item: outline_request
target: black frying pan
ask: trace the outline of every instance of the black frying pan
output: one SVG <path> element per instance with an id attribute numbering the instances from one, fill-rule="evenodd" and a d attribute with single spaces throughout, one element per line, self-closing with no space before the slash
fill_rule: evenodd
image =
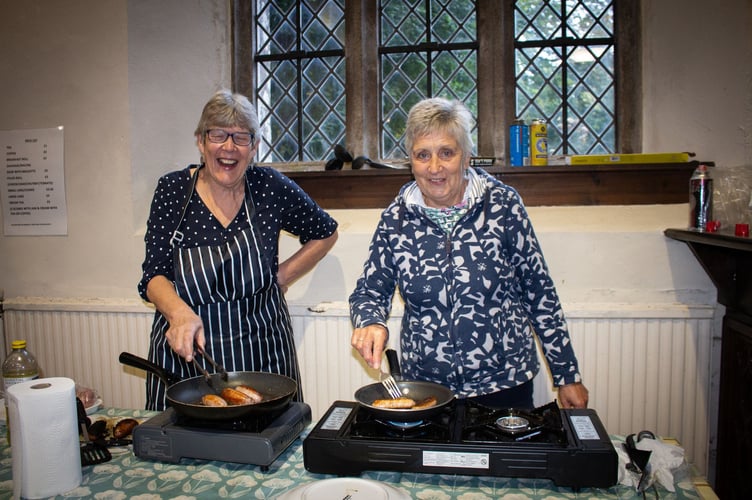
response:
<path id="1" fill-rule="evenodd" d="M 436 383 L 425 381 L 410 381 L 400 380 L 401 376 L 396 351 L 389 349 L 385 350 L 389 364 L 390 372 L 395 378 L 402 394 L 406 397 L 419 401 L 431 396 L 436 398 L 437 404 L 431 407 L 416 410 L 410 409 L 391 409 L 372 406 L 376 399 L 390 399 L 389 394 L 380 382 L 361 387 L 356 391 L 354 396 L 357 402 L 366 408 L 377 417 L 400 422 L 409 422 L 423 419 L 438 413 L 447 405 L 453 402 L 455 397 L 454 393 L 446 387 Z"/>
<path id="2" fill-rule="evenodd" d="M 123 351 L 119 357 L 121 363 L 153 373 L 162 379 L 167 385 L 166 398 L 170 406 L 181 415 L 192 418 L 211 420 L 230 420 L 282 410 L 287 407 L 298 389 L 297 383 L 292 379 L 283 375 L 264 372 L 229 372 L 226 382 L 219 373 L 211 374 L 211 387 L 203 376 L 181 380 L 161 367 L 147 360 Z M 262 394 L 264 399 L 258 404 L 221 407 L 204 406 L 201 402 L 202 395 L 213 393 L 219 394 L 224 387 L 235 387 L 239 385 L 247 385 Z"/>

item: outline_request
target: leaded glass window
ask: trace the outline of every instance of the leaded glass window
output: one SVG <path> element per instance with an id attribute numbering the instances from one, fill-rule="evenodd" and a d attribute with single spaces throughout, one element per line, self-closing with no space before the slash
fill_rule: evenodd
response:
<path id="1" fill-rule="evenodd" d="M 381 86 L 380 120 L 381 126 L 381 156 L 387 158 L 405 157 L 402 141 L 407 115 L 411 107 L 423 98 L 439 96 L 463 101 L 473 114 L 477 117 L 477 41 L 476 8 L 474 1 L 440 0 L 381 0 L 379 9 L 380 31 L 379 51 Z"/>
<path id="2" fill-rule="evenodd" d="M 256 160 L 263 162 L 317 161 L 325 159 L 332 145 L 342 141 L 345 133 L 345 64 L 344 49 L 345 41 L 344 0 L 258 0 L 256 4 L 255 29 L 255 72 L 256 104 L 260 120 L 262 140 Z"/>
<path id="3" fill-rule="evenodd" d="M 543 118 L 548 124 L 548 154 L 603 154 L 616 152 L 616 124 L 614 52 L 614 2 L 607 0 L 516 0 L 515 8 L 516 113 L 518 117 L 528 120 Z"/>
<path id="4" fill-rule="evenodd" d="M 413 103 L 427 96 L 443 96 L 464 101 L 478 119 L 475 134 L 478 155 L 496 157 L 503 165 L 508 159 L 508 127 L 516 117 L 545 119 L 549 125 L 549 152 L 555 154 L 633 153 L 641 150 L 640 0 L 375 0 L 346 2 L 342 0 L 233 0 L 234 24 L 233 87 L 254 98 L 262 124 L 262 143 L 257 161 L 322 163 L 331 158 L 335 144 L 346 145 L 353 154 L 389 160 L 405 158 L 402 145 L 406 115 Z"/>

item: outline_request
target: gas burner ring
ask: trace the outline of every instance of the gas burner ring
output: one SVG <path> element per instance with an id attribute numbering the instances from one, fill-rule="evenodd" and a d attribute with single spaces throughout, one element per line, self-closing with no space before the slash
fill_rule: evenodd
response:
<path id="1" fill-rule="evenodd" d="M 422 425 L 425 422 L 422 420 L 418 420 L 416 421 L 407 421 L 403 422 L 399 421 L 383 421 L 389 426 L 401 429 L 411 429 Z"/>
<path id="2" fill-rule="evenodd" d="M 529 428 L 530 424 L 528 419 L 518 415 L 508 415 L 498 418 L 495 423 L 497 427 L 502 430 L 509 432 L 518 432 L 523 431 Z"/>

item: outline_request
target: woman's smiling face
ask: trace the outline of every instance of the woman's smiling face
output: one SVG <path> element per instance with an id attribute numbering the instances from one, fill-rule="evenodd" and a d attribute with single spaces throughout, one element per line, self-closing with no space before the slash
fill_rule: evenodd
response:
<path id="1" fill-rule="evenodd" d="M 228 135 L 225 141 L 220 143 L 212 142 L 205 132 L 203 137 L 197 138 L 197 145 L 205 161 L 206 171 L 215 182 L 225 187 L 230 188 L 235 186 L 242 181 L 247 167 L 251 164 L 252 159 L 257 150 L 258 145 L 253 139 L 248 146 L 240 146 L 236 144 L 234 138 Z M 222 130 L 231 134 L 236 132 L 248 133 L 247 129 L 239 127 L 215 127 L 210 130 Z"/>
<path id="2" fill-rule="evenodd" d="M 462 201 L 467 183 L 464 174 L 469 160 L 463 161 L 464 155 L 455 139 L 445 132 L 435 132 L 415 138 L 410 154 L 413 174 L 427 206 L 434 208 L 446 208 L 457 204 Z"/>

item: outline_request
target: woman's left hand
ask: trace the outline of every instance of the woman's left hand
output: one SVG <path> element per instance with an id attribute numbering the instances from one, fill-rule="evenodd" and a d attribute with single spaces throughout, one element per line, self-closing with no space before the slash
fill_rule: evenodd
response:
<path id="1" fill-rule="evenodd" d="M 578 382 L 558 387 L 558 400 L 562 408 L 587 408 L 589 394 L 587 388 L 580 382 Z"/>

